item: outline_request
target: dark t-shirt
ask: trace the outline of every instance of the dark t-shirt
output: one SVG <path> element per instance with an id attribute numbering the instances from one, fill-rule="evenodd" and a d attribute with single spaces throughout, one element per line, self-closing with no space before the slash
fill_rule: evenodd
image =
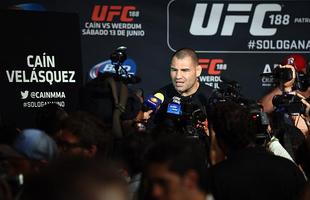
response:
<path id="1" fill-rule="evenodd" d="M 266 150 L 261 147 L 250 147 L 233 154 L 223 161 L 209 168 L 209 176 L 208 181 L 210 190 L 216 200 L 250 200 L 274 200 L 278 199 L 285 200 L 292 200 L 297 199 L 306 181 L 305 180 L 302 173 L 294 163 L 284 158 L 270 154 Z"/>
<path id="2" fill-rule="evenodd" d="M 171 114 L 167 114 L 167 109 L 169 104 L 172 103 L 174 97 L 176 97 L 180 98 L 181 105 L 181 109 L 183 113 L 183 115 L 186 114 L 191 114 L 193 110 L 194 111 L 198 109 L 202 111 L 202 113 L 206 115 L 207 108 L 208 104 L 208 99 L 211 94 L 213 90 L 213 88 L 209 86 L 201 84 L 200 85 L 198 89 L 193 95 L 187 96 L 181 96 L 175 89 L 173 85 L 174 84 L 168 84 L 162 88 L 157 91 L 156 93 L 162 93 L 164 97 L 164 101 L 157 112 L 154 115 L 153 120 L 153 124 L 158 125 L 163 125 L 167 127 L 173 127 L 178 126 L 176 123 L 177 120 L 180 124 L 180 117 L 174 116 L 176 117 L 171 117 Z M 175 119 L 178 118 L 178 120 Z M 186 108 L 186 113 L 185 111 Z"/>
<path id="3" fill-rule="evenodd" d="M 170 84 L 168 85 L 167 85 L 157 91 L 158 92 L 162 93 L 164 95 L 165 99 L 163 104 L 166 105 L 172 102 L 172 98 L 175 97 L 180 97 L 181 99 L 181 103 L 186 102 L 190 102 L 197 105 L 201 108 L 207 105 L 208 103 L 208 99 L 212 92 L 213 88 L 209 86 L 201 84 L 200 85 L 198 89 L 193 95 L 187 96 L 185 97 L 180 95 L 175 89 L 173 85 L 174 84 Z"/>
<path id="4" fill-rule="evenodd" d="M 157 91 L 158 92 L 163 94 L 165 99 L 163 103 L 158 110 L 154 113 L 149 121 L 148 128 L 151 132 L 154 139 L 164 137 L 168 134 L 175 134 L 173 133 L 181 134 L 189 139 L 198 140 L 204 147 L 206 151 L 205 153 L 208 164 L 209 162 L 209 156 L 210 142 L 209 138 L 202 127 L 199 128 L 197 125 L 201 122 L 205 121 L 207 117 L 207 112 L 208 108 L 209 98 L 213 90 L 213 88 L 209 86 L 201 84 L 196 92 L 192 95 L 186 97 L 182 96 L 177 92 L 172 84 L 170 84 L 165 86 Z M 180 102 L 182 114 L 178 115 L 167 113 L 167 109 L 170 103 L 172 103 L 174 97 L 180 98 Z"/>

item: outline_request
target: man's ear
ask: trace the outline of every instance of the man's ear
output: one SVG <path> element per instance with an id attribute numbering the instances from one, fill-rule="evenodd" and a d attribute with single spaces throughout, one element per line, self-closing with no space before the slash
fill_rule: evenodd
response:
<path id="1" fill-rule="evenodd" d="M 197 172 L 194 170 L 189 170 L 184 176 L 184 185 L 189 189 L 197 189 L 198 187 L 199 176 Z"/>
<path id="2" fill-rule="evenodd" d="M 202 71 L 202 67 L 199 65 L 197 65 L 196 68 L 196 77 L 199 77 L 200 76 Z"/>

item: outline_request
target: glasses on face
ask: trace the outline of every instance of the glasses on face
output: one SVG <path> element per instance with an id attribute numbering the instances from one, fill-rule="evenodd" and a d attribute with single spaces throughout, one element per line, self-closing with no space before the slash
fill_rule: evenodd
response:
<path id="1" fill-rule="evenodd" d="M 57 140 L 56 142 L 59 148 L 65 151 L 76 148 L 85 148 L 85 145 L 84 145 L 80 143 L 71 143 L 67 141 L 61 140 Z"/>

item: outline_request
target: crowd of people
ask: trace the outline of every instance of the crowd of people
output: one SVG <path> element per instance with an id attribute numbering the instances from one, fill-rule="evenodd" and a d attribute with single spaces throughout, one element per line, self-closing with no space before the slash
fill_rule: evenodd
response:
<path id="1" fill-rule="evenodd" d="M 198 78 L 202 71 L 196 52 L 189 48 L 183 48 L 172 54 L 170 69 L 171 83 L 155 91 L 156 95 L 145 98 L 141 89 L 130 88 L 124 79 L 110 74 L 101 74 L 82 88 L 81 93 L 80 109 L 69 113 L 56 104 L 48 104 L 36 112 L 36 127 L 21 130 L 12 123 L 7 123 L 2 115 L 0 131 L 0 199 L 7 200 L 139 200 L 191 200 L 268 199 L 307 200 L 310 195 L 310 187 L 308 180 L 310 173 L 309 103 L 307 99 L 310 95 L 310 84 L 305 90 L 298 86 L 299 73 L 307 74 L 304 67 L 300 67 L 296 55 L 289 56 L 284 63 L 280 64 L 274 75 L 278 82 L 277 87 L 258 101 L 254 101 L 239 97 L 233 90 L 219 91 L 200 83 Z"/>

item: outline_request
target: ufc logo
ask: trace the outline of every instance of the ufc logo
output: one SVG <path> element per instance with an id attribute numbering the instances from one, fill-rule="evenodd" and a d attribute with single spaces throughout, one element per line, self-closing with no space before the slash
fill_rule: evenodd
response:
<path id="1" fill-rule="evenodd" d="M 227 65 L 225 64 L 224 63 L 223 59 L 199 59 L 199 63 L 203 70 L 206 69 L 208 69 L 208 74 L 211 75 L 220 75 L 222 70 L 226 70 L 227 69 Z"/>
<path id="2" fill-rule="evenodd" d="M 247 3 L 248 4 L 240 3 L 230 3 L 227 8 L 227 12 L 223 13 L 224 3 L 216 3 L 212 4 L 212 6 L 207 23 L 206 27 L 203 27 L 206 15 L 207 3 L 196 3 L 195 9 L 190 28 L 190 33 L 193 35 L 209 36 L 217 34 L 219 29 L 219 25 L 221 20 L 222 15 L 225 16 L 223 25 L 221 30 L 220 36 L 231 36 L 234 31 L 235 25 L 239 23 L 249 23 L 250 13 L 252 10 L 253 4 Z M 276 28 L 264 28 L 263 23 L 267 12 L 281 12 L 281 5 L 277 4 L 258 4 L 254 9 L 253 15 L 249 32 L 254 36 L 271 36 L 275 34 L 277 30 Z M 244 15 L 236 15 L 235 12 L 239 12 L 237 13 L 240 14 L 240 12 L 244 12 Z"/>
<path id="3" fill-rule="evenodd" d="M 132 22 L 133 20 L 133 18 L 128 16 L 130 10 L 131 11 L 135 11 L 137 7 L 133 6 L 109 6 L 103 5 L 105 6 L 95 5 L 92 13 L 92 17 L 91 17 L 93 21 L 104 21 L 111 22 L 113 21 L 115 17 L 119 17 L 120 21 L 123 22 Z"/>

